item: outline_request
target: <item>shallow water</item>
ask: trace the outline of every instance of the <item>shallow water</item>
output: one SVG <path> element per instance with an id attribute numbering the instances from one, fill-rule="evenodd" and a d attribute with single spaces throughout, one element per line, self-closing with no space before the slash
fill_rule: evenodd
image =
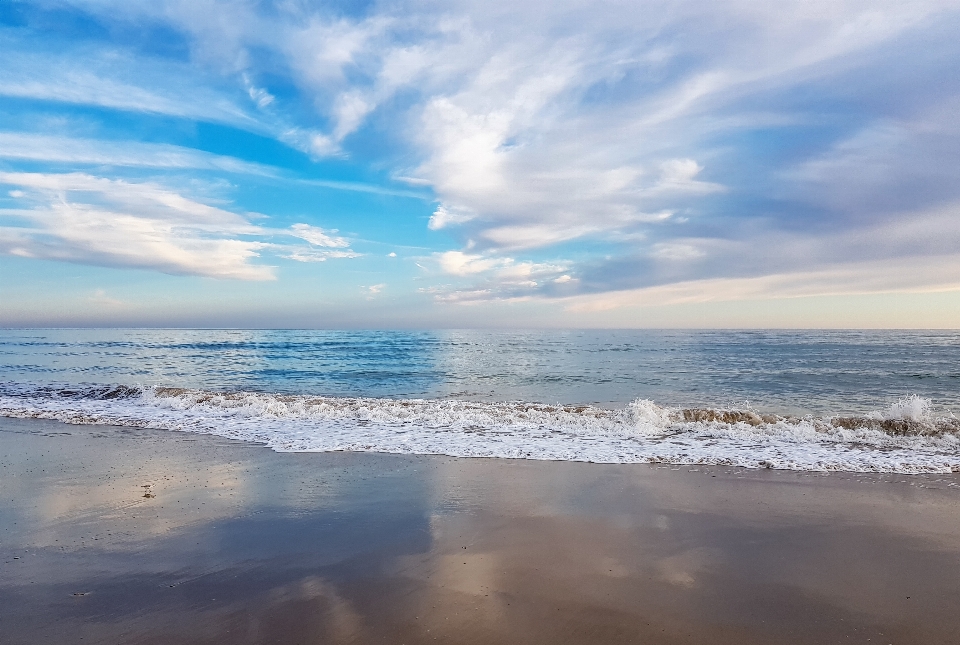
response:
<path id="1" fill-rule="evenodd" d="M 283 451 L 352 450 L 612 462 L 714 463 L 809 470 L 873 470 L 893 472 L 947 472 L 960 469 L 960 424 L 953 413 L 960 410 L 960 332 L 945 331 L 443 331 L 423 332 L 248 330 L 7 330 L 0 332 L 0 415 L 51 418 L 76 423 L 106 423 L 210 433 L 261 442 Z"/>

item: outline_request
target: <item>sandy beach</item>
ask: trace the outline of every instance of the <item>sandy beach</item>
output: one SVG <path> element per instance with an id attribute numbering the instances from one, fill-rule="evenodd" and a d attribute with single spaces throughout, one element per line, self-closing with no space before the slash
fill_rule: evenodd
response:
<path id="1" fill-rule="evenodd" d="M 826 474 L 693 466 L 615 465 L 350 453 L 277 453 L 260 446 L 205 435 L 0 418 L 0 631 L 2 643 L 818 643 L 958 643 L 960 633 L 960 476 Z"/>

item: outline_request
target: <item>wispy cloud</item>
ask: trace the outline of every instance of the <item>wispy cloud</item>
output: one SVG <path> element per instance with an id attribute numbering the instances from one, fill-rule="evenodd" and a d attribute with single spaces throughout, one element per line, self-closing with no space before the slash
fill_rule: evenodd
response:
<path id="1" fill-rule="evenodd" d="M 349 259 L 361 257 L 361 254 L 348 249 L 344 250 L 328 250 L 322 249 L 287 246 L 285 247 L 271 246 L 281 257 L 294 261 L 307 263 L 324 262 L 330 259 Z"/>
<path id="2" fill-rule="evenodd" d="M 302 186 L 313 186 L 337 190 L 431 200 L 431 196 L 425 192 L 391 188 L 383 185 L 339 180 L 307 179 L 290 175 L 272 166 L 176 145 L 125 140 L 119 141 L 39 134 L 31 132 L 0 132 L 0 159 L 41 162 L 78 166 L 86 165 L 177 170 L 199 170 L 258 176 Z"/>
<path id="3" fill-rule="evenodd" d="M 110 141 L 19 132 L 0 132 L 0 159 L 38 161 L 79 165 L 103 165 L 125 167 L 208 170 L 266 176 L 277 176 L 277 169 L 261 164 L 244 161 L 233 157 L 211 154 L 199 150 L 169 144 L 147 143 L 135 141 Z"/>
<path id="4" fill-rule="evenodd" d="M 374 300 L 384 289 L 387 285 L 384 283 L 377 284 L 363 287 L 362 288 L 366 294 L 366 300 Z"/>
<path id="5" fill-rule="evenodd" d="M 92 295 L 88 299 L 89 302 L 99 307 L 103 307 L 114 308 L 124 306 L 125 303 L 121 300 L 109 296 L 104 289 L 96 289 Z"/>
<path id="6" fill-rule="evenodd" d="M 361 256 L 349 248 L 350 242 L 345 238 L 337 235 L 337 230 L 328 230 L 302 223 L 291 225 L 286 234 L 290 236 L 304 240 L 309 243 L 310 247 L 290 247 L 281 253 L 282 257 L 301 262 L 323 262 L 329 259 L 337 259 L 356 258 Z"/>
<path id="7" fill-rule="evenodd" d="M 130 65 L 129 54 L 110 46 L 102 50 L 89 46 L 73 48 L 66 44 L 57 53 L 32 50 L 28 42 L 3 34 L 0 44 L 5 50 L 4 64 L 0 69 L 0 96 L 40 100 L 227 123 L 248 128 L 258 128 L 256 117 L 230 97 L 228 93 L 216 91 L 209 86 L 209 77 L 186 65 L 139 57 L 134 65 Z"/>
<path id="8" fill-rule="evenodd" d="M 101 265 L 148 269 L 174 274 L 245 280 L 270 280 L 275 278 L 275 267 L 252 263 L 264 250 L 302 261 L 320 257 L 355 257 L 344 238 L 328 238 L 320 228 L 297 224 L 291 229 L 269 229 L 251 224 L 244 216 L 198 202 L 154 183 L 138 183 L 102 178 L 86 174 L 0 173 L 0 184 L 17 187 L 11 194 L 23 207 L 0 210 L 0 217 L 8 221 L 0 227 L 0 252 L 14 255 Z M 277 237 L 309 237 L 310 247 L 298 247 L 269 241 Z M 314 251 L 313 246 L 332 247 L 337 251 Z"/>
<path id="9" fill-rule="evenodd" d="M 468 212 L 449 207 L 441 203 L 437 208 L 428 221 L 428 228 L 432 230 L 438 230 L 469 221 L 476 217 L 476 213 Z"/>
<path id="10" fill-rule="evenodd" d="M 513 258 L 496 255 L 470 254 L 459 251 L 449 251 L 436 254 L 431 258 L 441 275 L 464 279 L 468 281 L 466 285 L 448 285 L 426 289 L 437 301 L 461 304 L 471 304 L 490 300 L 517 299 L 528 299 L 534 297 L 553 296 L 566 291 L 578 281 L 567 274 L 569 263 L 554 263 L 519 261 Z"/>
<path id="11" fill-rule="evenodd" d="M 392 188 L 388 186 L 367 183 L 332 180 L 304 179 L 296 179 L 297 184 L 340 190 L 381 195 L 412 198 L 422 200 L 432 201 L 434 197 L 426 192 Z"/>
<path id="12" fill-rule="evenodd" d="M 960 290 L 960 253 L 925 257 L 829 265 L 818 269 L 753 277 L 704 279 L 678 282 L 643 288 L 574 296 L 559 299 L 570 312 L 593 312 L 613 310 L 626 307 L 659 306 L 696 303 L 846 295 L 889 293 L 923 293 Z"/>
<path id="13" fill-rule="evenodd" d="M 924 265 L 927 257 L 950 258 L 945 240 L 954 240 L 953 209 L 960 198 L 960 133 L 956 126 L 960 12 L 954 0 L 788 0 L 771 4 L 745 0 L 523 3 L 500 0 L 372 4 L 358 12 L 314 3 L 182 2 L 127 3 L 114 0 L 75 6 L 106 24 L 162 25 L 183 37 L 187 61 L 145 54 L 132 45 L 70 45 L 63 54 L 15 40 L 0 76 L 0 95 L 214 121 L 264 134 L 328 163 L 355 162 L 409 184 L 411 189 L 346 181 L 302 180 L 323 187 L 432 200 L 438 205 L 422 222 L 424 238 L 447 250 L 419 260 L 436 298 L 459 302 L 504 298 L 583 298 L 723 280 L 760 282 L 792 293 L 788 275 L 828 292 L 841 257 L 847 267 Z M 271 171 L 230 158 L 154 144 L 123 150 L 107 142 L 75 142 L 9 132 L 0 138 L 6 159 L 112 164 L 254 173 Z M 252 260 L 260 253 L 312 262 L 354 253 L 334 231 L 307 226 L 268 232 L 238 216 L 246 232 L 223 225 L 215 233 L 181 221 L 163 239 L 176 246 L 186 230 L 191 244 L 237 243 L 228 265 L 263 276 L 273 273 Z M 78 199 L 79 190 L 10 184 L 38 202 L 17 211 L 37 229 L 21 247 L 40 254 L 41 240 L 80 249 L 81 212 L 134 213 L 129 203 L 98 196 L 106 205 Z M 937 281 L 921 270 L 910 288 L 925 289 Z M 168 216 L 135 213 L 133 221 L 169 222 Z M 895 272 L 881 271 L 890 285 L 904 285 Z M 547 254 L 570 260 L 535 261 Z"/>
<path id="14" fill-rule="evenodd" d="M 303 239 L 315 246 L 333 248 L 344 248 L 349 246 L 349 242 L 345 238 L 334 235 L 339 231 L 333 230 L 325 230 L 321 228 L 302 223 L 295 224 L 290 227 L 290 235 Z"/>

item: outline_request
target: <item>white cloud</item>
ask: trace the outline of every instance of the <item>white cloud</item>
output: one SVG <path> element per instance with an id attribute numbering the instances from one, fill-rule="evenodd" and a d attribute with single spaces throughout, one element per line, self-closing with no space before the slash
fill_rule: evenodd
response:
<path id="1" fill-rule="evenodd" d="M 100 307 L 119 307 L 125 304 L 123 301 L 110 297 L 104 289 L 97 289 L 88 299 L 89 302 Z"/>
<path id="2" fill-rule="evenodd" d="M 681 243 L 673 242 L 669 243 L 654 244 L 652 255 L 657 258 L 666 260 L 677 261 L 684 261 L 702 257 L 706 254 L 694 245 Z"/>
<path id="3" fill-rule="evenodd" d="M 39 161 L 76 164 L 90 164 L 126 167 L 211 170 L 265 176 L 276 176 L 276 170 L 267 166 L 242 160 L 232 157 L 217 155 L 190 148 L 166 144 L 148 143 L 133 141 L 111 141 L 17 132 L 0 132 L 0 158 L 15 160 Z"/>
<path id="4" fill-rule="evenodd" d="M 817 231 L 784 232 L 773 229 L 752 231 L 750 235 L 723 240 L 712 238 L 683 238 L 646 245 L 644 255 L 631 259 L 607 257 L 613 268 L 602 265 L 588 270 L 586 276 L 572 277 L 569 263 L 530 263 L 498 255 L 452 251 L 437 255 L 438 265 L 446 274 L 467 280 L 469 284 L 438 287 L 433 293 L 438 301 L 455 302 L 518 298 L 563 301 L 571 311 L 598 311 L 634 306 L 656 306 L 682 303 L 879 293 L 917 293 L 960 289 L 960 265 L 956 251 L 960 245 L 960 202 L 918 212 L 902 212 L 868 226 L 823 236 Z M 701 278 L 705 274 L 719 277 Z"/>
<path id="5" fill-rule="evenodd" d="M 788 193 L 851 219 L 874 218 L 921 207 L 956 197 L 960 183 L 960 130 L 954 117 L 960 107 L 960 95 L 947 100 L 931 103 L 908 119 L 882 119 L 860 128 L 816 155 L 786 169 L 780 174 L 789 184 Z"/>
<path id="6" fill-rule="evenodd" d="M 330 259 L 349 259 L 361 257 L 361 254 L 348 250 L 339 251 L 333 250 L 320 250 L 312 248 L 286 247 L 271 245 L 270 248 L 274 249 L 279 253 L 280 257 L 298 262 L 309 263 L 324 262 Z"/>
<path id="7" fill-rule="evenodd" d="M 167 144 L 141 142 L 133 140 L 116 141 L 21 132 L 0 132 L 0 158 L 18 161 L 32 161 L 84 165 L 168 169 L 190 169 L 225 172 L 275 178 L 304 186 L 315 186 L 346 191 L 419 198 L 429 200 L 429 195 L 409 190 L 397 190 L 375 184 L 345 181 L 290 178 L 277 168 L 191 148 Z"/>
<path id="8" fill-rule="evenodd" d="M 465 305 L 472 305 L 481 304 L 496 300 L 519 301 L 530 299 L 526 297 L 510 297 L 492 289 L 454 290 L 433 289 L 423 291 L 432 294 L 435 301 L 443 303 Z"/>
<path id="9" fill-rule="evenodd" d="M 256 87 L 251 81 L 248 75 L 245 72 L 241 77 L 247 89 L 248 96 L 261 110 L 268 107 L 275 101 L 275 97 L 264 88 Z"/>
<path id="10" fill-rule="evenodd" d="M 464 250 L 437 255 L 432 266 L 469 284 L 470 297 L 527 297 L 546 288 L 618 289 L 567 264 L 555 271 L 519 258 L 518 252 L 590 238 L 616 247 L 608 264 L 635 260 L 636 276 L 614 276 L 625 281 L 686 282 L 708 275 L 748 276 L 779 275 L 830 265 L 840 253 L 857 262 L 921 255 L 943 244 L 918 213 L 921 207 L 955 199 L 957 177 L 955 85 L 949 74 L 956 56 L 941 34 L 929 53 L 910 50 L 933 25 L 955 25 L 958 10 L 954 0 L 787 0 L 770 4 L 751 0 L 536 3 L 412 0 L 373 6 L 356 18 L 307 3 L 208 2 L 101 3 L 83 8 L 117 20 L 169 22 L 189 36 L 194 66 L 145 65 L 142 84 L 135 74 L 142 60 L 123 67 L 123 56 L 92 56 L 93 65 L 71 64 L 67 56 L 15 60 L 0 73 L 0 93 L 247 124 L 316 157 L 348 156 L 353 136 L 373 121 L 386 141 L 383 163 L 398 180 L 432 188 L 440 204 L 426 226 L 458 238 Z M 915 62 L 908 69 L 938 78 L 937 88 L 919 96 L 889 72 L 895 57 Z M 799 127 L 824 124 L 804 145 L 789 149 L 764 127 Z M 334 235 L 317 228 L 324 242 L 284 252 L 288 258 L 315 261 L 332 257 Z M 915 248 L 908 252 L 874 233 L 880 220 L 898 219 Z M 241 85 L 239 108 L 228 93 L 202 89 L 203 72 Z M 799 156 L 789 172 L 769 172 L 770 148 Z M 278 77 L 300 91 L 292 107 L 267 80 Z M 861 133 L 835 141 L 847 120 L 856 120 Z M 177 69 L 188 71 L 184 90 L 178 89 Z M 587 262 L 603 266 L 606 247 Z M 205 157 L 192 163 L 227 163 Z"/>
<path id="11" fill-rule="evenodd" d="M 498 258 L 486 258 L 480 255 L 467 254 L 460 251 L 448 251 L 437 255 L 438 262 L 442 271 L 448 274 L 459 276 L 467 276 L 485 272 L 498 267 L 503 267 L 512 261 L 508 259 Z"/>
<path id="12" fill-rule="evenodd" d="M 311 250 L 271 243 L 264 238 L 283 236 L 308 237 L 336 250 L 325 250 L 311 257 L 356 257 L 343 239 L 327 236 L 322 229 L 299 224 L 287 230 L 274 230 L 256 226 L 240 215 L 196 201 L 154 183 L 138 183 L 101 178 L 86 174 L 0 173 L 0 183 L 17 186 L 27 207 L 0 210 L 0 216 L 15 220 L 0 226 L 0 252 L 21 256 L 111 266 L 150 269 L 167 273 L 244 280 L 270 280 L 275 278 L 273 267 L 251 263 L 264 251 L 274 251 L 300 261 L 308 261 Z"/>
<path id="13" fill-rule="evenodd" d="M 341 94 L 337 99 L 334 109 L 336 124 L 332 138 L 336 141 L 341 141 L 349 134 L 356 130 L 376 105 L 366 99 L 361 92 L 354 91 Z"/>
<path id="14" fill-rule="evenodd" d="M 345 238 L 334 235 L 337 231 L 333 229 L 328 231 L 321 228 L 302 223 L 298 223 L 290 227 L 290 234 L 306 241 L 315 246 L 334 248 L 344 248 L 349 246 L 349 242 Z"/>
<path id="15" fill-rule="evenodd" d="M 383 283 L 373 285 L 361 287 L 366 295 L 366 299 L 371 301 L 375 299 L 383 290 L 387 285 Z"/>
<path id="16" fill-rule="evenodd" d="M 642 192 L 648 196 L 663 193 L 673 192 L 691 194 L 704 194 L 724 191 L 725 187 L 716 183 L 699 181 L 694 178 L 703 170 L 702 166 L 692 159 L 671 159 L 660 163 L 660 177 L 656 184 Z"/>
<path id="17" fill-rule="evenodd" d="M 260 129 L 255 118 L 225 94 L 212 90 L 208 84 L 209 79 L 190 66 L 161 62 L 157 59 L 139 58 L 134 66 L 128 64 L 129 55 L 113 50 L 100 51 L 87 47 L 76 49 L 65 46 L 57 53 L 27 53 L 21 43 L 7 35 L 0 43 L 5 52 L 4 65 L 0 67 L 0 96 L 42 100 L 103 107 L 120 110 L 149 113 L 227 123 L 246 128 Z"/>
<path id="18" fill-rule="evenodd" d="M 478 237 L 499 248 L 506 249 L 526 249 L 547 246 L 576 239 L 591 234 L 597 234 L 604 230 L 602 225 L 569 222 L 566 226 L 556 223 L 544 222 L 539 224 L 521 225 L 504 225 L 485 229 L 479 232 Z"/>
<path id="19" fill-rule="evenodd" d="M 161 58 L 137 56 L 134 52 L 114 49 L 96 50 L 91 47 L 65 48 L 58 54 L 23 52 L 18 41 L 0 38 L 0 47 L 8 53 L 0 70 L 0 96 L 34 99 L 222 123 L 260 134 L 265 134 L 316 158 L 344 155 L 339 143 L 366 115 L 355 102 L 342 105 L 341 123 L 333 133 L 297 124 L 278 104 L 277 98 L 266 89 L 255 85 L 253 76 L 236 64 L 247 56 L 240 50 L 222 50 L 219 55 L 235 57 L 228 65 L 221 60 L 214 71 L 205 66 L 166 62 Z M 110 19 L 136 19 L 137 8 L 104 5 L 85 8 L 111 11 Z M 243 37 L 249 45 L 268 35 L 262 31 L 263 22 L 255 21 L 245 25 L 255 31 Z M 237 100 L 230 86 L 239 81 L 253 106 Z M 204 37 L 221 38 L 212 25 L 190 24 L 190 28 L 200 27 Z M 155 9 L 168 14 L 159 4 L 146 12 L 154 19 L 164 19 L 170 15 L 156 15 Z M 244 17 L 234 15 L 219 21 L 221 26 Z M 210 71 L 224 73 L 231 77 L 226 83 Z M 197 41 L 198 48 L 207 49 L 212 41 Z M 243 15 L 235 6 L 224 10 Z"/>
<path id="20" fill-rule="evenodd" d="M 583 312 L 612 310 L 627 307 L 647 307 L 693 303 L 734 301 L 886 293 L 925 293 L 943 291 L 960 291 L 960 254 L 924 257 L 852 263 L 841 263 L 812 270 L 743 278 L 719 278 L 685 281 L 651 287 L 577 296 L 561 299 L 569 311 Z"/>
<path id="21" fill-rule="evenodd" d="M 792 85 L 844 68 L 851 53 L 867 51 L 955 6 L 950 1 L 787 0 L 773 10 L 745 0 L 668 2 L 647 0 L 641 4 L 574 1 L 534 8 L 507 1 L 431 3 L 408 1 L 351 18 L 309 5 L 284 3 L 267 12 L 250 3 L 218 2 L 196 5 L 176 1 L 140 7 L 109 1 L 90 9 L 128 20 L 169 20 L 192 36 L 195 57 L 220 70 L 239 71 L 251 100 L 259 104 L 264 96 L 252 80 L 261 72 L 276 73 L 280 64 L 328 122 L 321 130 L 298 127 L 277 130 L 280 138 L 317 156 L 343 155 L 343 140 L 402 93 L 407 107 L 391 124 L 397 131 L 415 133 L 411 141 L 422 159 L 414 171 L 417 181 L 429 181 L 442 199 L 446 212 L 476 213 L 474 237 L 498 245 L 503 235 L 482 235 L 486 229 L 524 230 L 550 224 L 555 235 L 526 235 L 516 247 L 539 246 L 636 225 L 644 197 L 683 198 L 721 190 L 718 182 L 695 179 L 701 170 L 710 171 L 709 161 L 696 155 L 696 139 L 719 124 L 718 118 L 704 116 L 740 98 Z M 260 50 L 273 51 L 269 69 L 257 63 Z M 441 216 L 430 219 L 435 228 L 454 222 Z M 674 208 L 674 204 L 657 204 L 653 211 Z"/>
<path id="22" fill-rule="evenodd" d="M 434 287 L 432 291 L 436 300 L 444 302 L 476 302 L 486 299 L 526 299 L 540 294 L 544 288 L 576 281 L 564 272 L 569 270 L 568 264 L 555 264 L 518 261 L 510 257 L 487 256 L 456 251 L 449 251 L 434 255 L 438 267 L 444 274 L 461 278 L 469 278 L 473 283 L 470 287 L 462 288 L 454 286 Z"/>
<path id="23" fill-rule="evenodd" d="M 449 226 L 463 223 L 475 218 L 476 214 L 453 208 L 449 208 L 445 205 L 441 203 L 437 208 L 428 221 L 428 228 L 432 230 L 437 230 L 445 228 Z"/>
<path id="24" fill-rule="evenodd" d="M 34 173 L 0 173 L 0 182 L 21 187 L 33 203 L 32 209 L 9 210 L 2 213 L 21 217 L 30 223 L 29 227 L 3 226 L 0 230 L 0 251 L 21 256 L 151 269 L 169 273 L 249 280 L 268 280 L 274 277 L 272 267 L 250 264 L 263 246 L 263 242 L 238 239 L 243 236 L 262 232 L 238 215 L 191 200 L 153 184 L 136 184 L 76 173 L 61 175 Z"/>

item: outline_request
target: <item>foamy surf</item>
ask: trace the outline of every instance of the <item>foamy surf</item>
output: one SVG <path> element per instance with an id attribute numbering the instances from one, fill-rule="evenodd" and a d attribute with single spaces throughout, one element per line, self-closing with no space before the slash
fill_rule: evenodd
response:
<path id="1" fill-rule="evenodd" d="M 929 399 L 906 397 L 884 409 L 863 416 L 789 417 L 761 414 L 750 409 L 670 408 L 640 399 L 617 411 L 591 406 L 548 405 L 517 402 L 496 403 L 450 400 L 327 397 L 246 392 L 226 393 L 159 387 L 38 387 L 7 383 L 0 387 L 0 415 L 22 418 L 43 418 L 78 424 L 103 424 L 211 434 L 240 440 L 258 442 L 280 452 L 367 451 L 413 454 L 621 463 L 709 464 L 798 470 L 915 473 L 960 472 L 960 421 L 952 415 L 936 414 Z"/>

